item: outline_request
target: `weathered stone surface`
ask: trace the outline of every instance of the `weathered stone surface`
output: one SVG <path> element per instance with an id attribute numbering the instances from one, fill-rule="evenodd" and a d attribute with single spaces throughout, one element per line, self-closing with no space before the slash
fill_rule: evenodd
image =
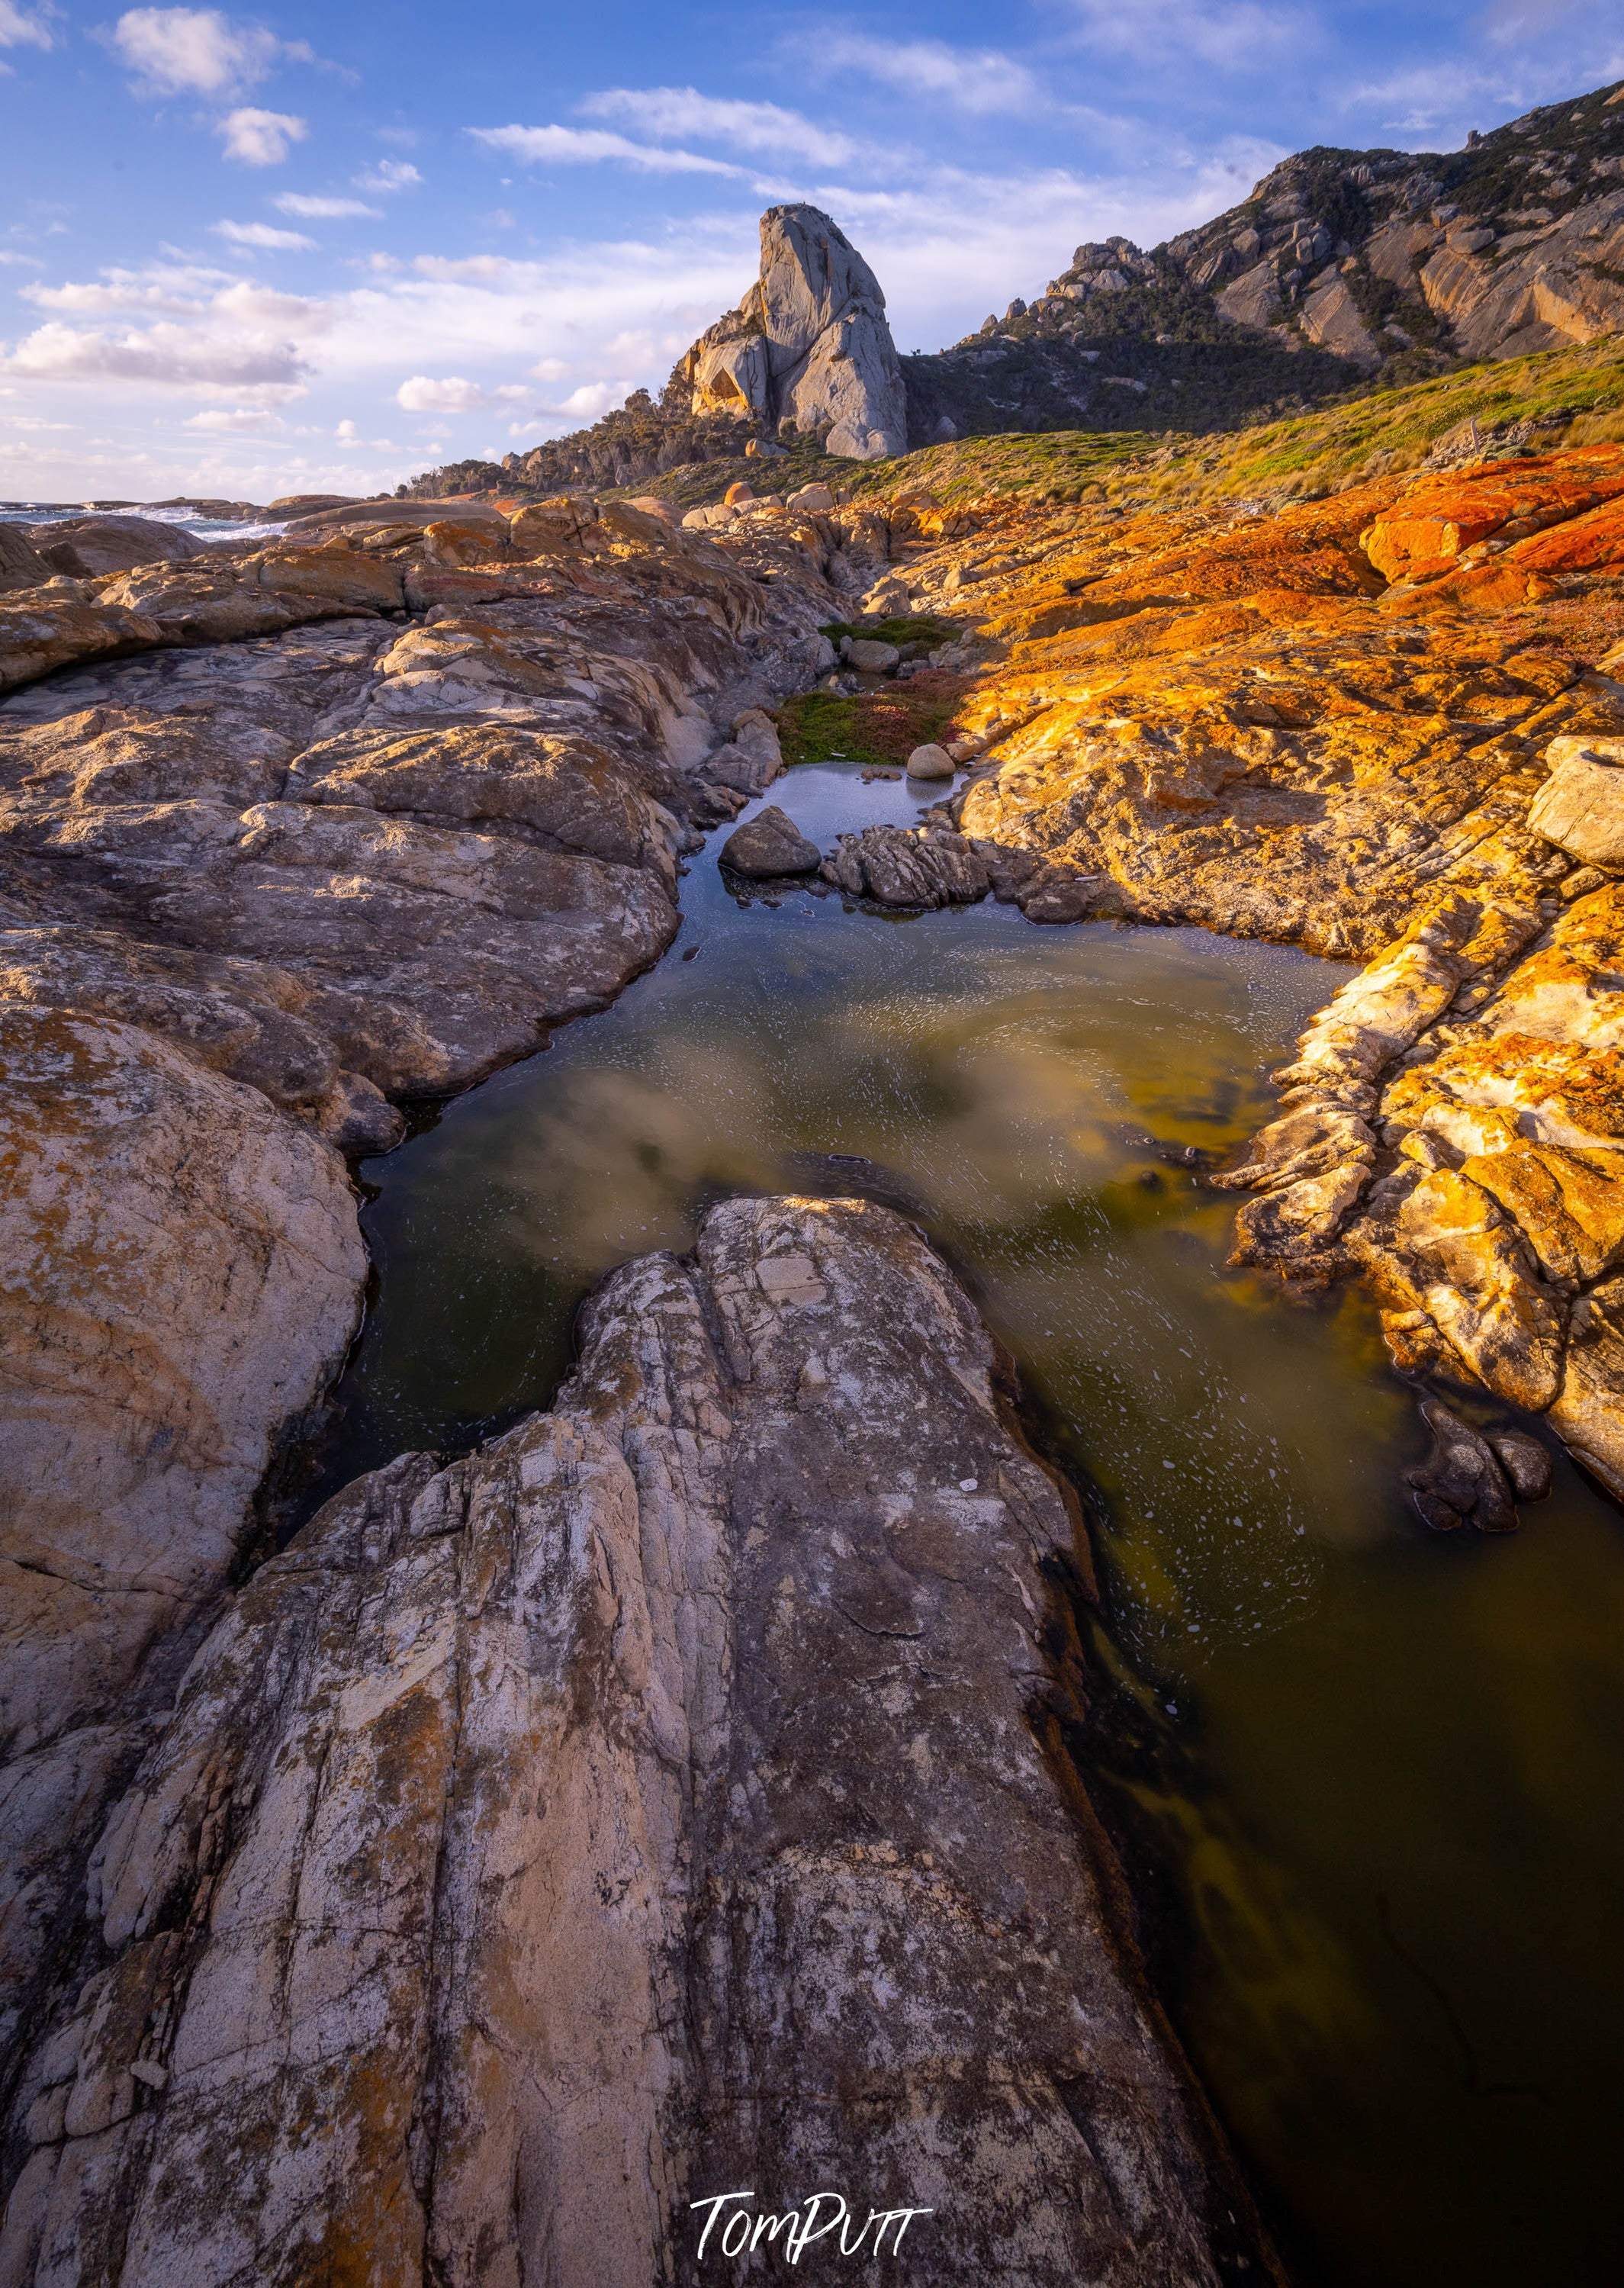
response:
<path id="1" fill-rule="evenodd" d="M 385 1150 L 404 1131 L 392 1098 L 456 1089 L 543 1044 L 553 1025 L 603 1005 L 659 953 L 676 928 L 676 857 L 719 790 L 693 773 L 717 737 L 707 706 L 735 723 L 741 753 L 777 749 L 758 700 L 800 683 L 806 640 L 832 604 L 820 555 L 793 533 L 753 537 L 750 562 L 772 567 L 772 589 L 715 550 L 677 543 L 663 519 L 588 509 L 553 519 L 570 546 L 491 569 L 462 560 L 486 542 L 408 525 L 403 555 L 329 546 L 170 563 L 28 592 L 0 616 L 0 677 L 28 684 L 0 705 L 0 1005 L 12 1082 L 0 1244 L 9 1375 L 0 1410 L 0 1485 L 12 1593 L 0 1653 L 0 2008 L 27 1994 L 101 1797 L 131 1759 L 253 1532 L 254 1500 L 280 1438 L 319 1397 L 344 1353 L 366 1275 L 353 1196 L 338 1150 Z M 432 606 L 432 624 L 390 625 L 408 580 L 496 586 Z M 84 662 L 87 652 L 140 646 L 147 656 Z"/>
<path id="2" fill-rule="evenodd" d="M 35 2148 L 6 2213 L 4 2276 L 18 2288 L 329 2276 L 454 2284 L 548 2278 L 627 2288 L 697 2274 L 698 2200 L 742 2189 L 779 2215 L 835 2187 L 858 2207 L 916 2206 L 909 2245 L 933 2282 L 1213 2284 L 1235 2263 L 1278 2276 L 1113 1935 L 1099 1831 L 1073 1823 L 1061 1735 L 1085 1681 L 1073 1656 L 1053 1664 L 1088 1564 L 1058 1490 L 1004 1425 L 991 1346 L 954 1281 L 900 1218 L 860 1202 L 749 1200 L 712 1211 L 693 1264 L 654 1256 L 618 1273 L 589 1311 L 581 1363 L 555 1405 L 446 1471 L 415 1455 L 354 1484 L 253 1578 L 193 1661 L 173 1712 L 98 1841 L 87 1888 L 97 1943 L 29 2029 L 13 2117 Z"/>
<path id="3" fill-rule="evenodd" d="M 1624 741 L 1553 740 L 1545 757 L 1552 771 L 1530 807 L 1528 826 L 1585 864 L 1612 868 L 1624 867 Z"/>
<path id="4" fill-rule="evenodd" d="M 823 877 L 852 896 L 868 896 L 887 906 L 931 909 L 979 901 L 991 886 L 987 862 L 963 836 L 938 827 L 902 828 L 881 824 L 839 837 L 836 848 L 823 862 Z"/>
<path id="5" fill-rule="evenodd" d="M 873 459 L 903 452 L 907 446 L 907 402 L 900 366 L 884 314 L 884 296 L 873 273 L 828 216 L 809 205 L 771 208 L 762 216 L 760 274 L 740 305 L 700 338 L 674 370 L 671 386 L 689 393 L 695 415 L 721 411 L 771 425 L 788 421 L 803 433 L 827 431 L 827 450 L 838 457 Z"/>
<path id="6" fill-rule="evenodd" d="M 775 805 L 768 806 L 728 837 L 720 852 L 720 861 L 737 872 L 755 878 L 816 872 L 821 862 L 817 846 L 803 836 L 785 812 Z"/>
<path id="7" fill-rule="evenodd" d="M 758 793 L 780 775 L 783 767 L 781 747 L 772 717 L 760 708 L 746 711 L 734 721 L 732 742 L 708 753 L 704 759 L 704 775 L 749 797 Z"/>
<path id="8" fill-rule="evenodd" d="M 14 2009 L 60 1904 L 60 1854 L 70 1858 L 88 1752 L 99 1769 L 108 1767 L 141 1704 L 132 1689 L 149 1647 L 178 1634 L 215 1594 L 243 1543 L 252 1499 L 281 1426 L 316 1398 L 341 1360 L 358 1315 L 366 1267 L 353 1196 L 337 1153 L 249 1088 L 208 1071 L 147 1031 L 64 1010 L 0 1005 L 7 1089 L 0 1114 L 0 1249 L 5 1398 L 0 1410 L 0 1574 L 6 1588 L 0 1644 L 0 1725 L 9 1753 L 0 1799 L 17 1857 L 0 1911 L 0 2013 Z"/>
<path id="9" fill-rule="evenodd" d="M 43 558 L 25 532 L 14 526 L 0 523 L 0 593 L 36 587 L 51 578 L 54 568 Z"/>
<path id="10" fill-rule="evenodd" d="M 178 525 L 137 515 L 98 513 L 37 525 L 30 530 L 32 544 L 53 573 L 80 578 L 122 572 L 147 563 L 181 563 L 204 553 L 206 545 Z"/>

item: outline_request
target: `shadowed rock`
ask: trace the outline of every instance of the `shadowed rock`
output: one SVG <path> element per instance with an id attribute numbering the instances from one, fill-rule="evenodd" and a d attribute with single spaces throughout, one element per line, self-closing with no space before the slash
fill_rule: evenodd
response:
<path id="1" fill-rule="evenodd" d="M 755 879 L 815 873 L 821 862 L 818 846 L 803 836 L 785 812 L 776 805 L 767 806 L 733 831 L 721 847 L 720 861 L 736 872 Z"/>

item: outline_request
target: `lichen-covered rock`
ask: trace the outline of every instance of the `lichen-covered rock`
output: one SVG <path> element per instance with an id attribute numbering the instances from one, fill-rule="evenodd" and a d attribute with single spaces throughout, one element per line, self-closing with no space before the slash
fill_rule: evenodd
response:
<path id="1" fill-rule="evenodd" d="M 857 2210 L 915 2207 L 909 2249 L 932 2282 L 1214 2287 L 1235 2262 L 1279 2276 L 1114 1934 L 1099 1830 L 1079 1827 L 1064 1740 L 1085 1685 L 1065 1618 L 1089 1563 L 1061 1494 L 1005 1424 L 992 1347 L 955 1281 L 899 1217 L 856 1201 L 751 1200 L 712 1211 L 693 1263 L 653 1256 L 618 1273 L 589 1310 L 581 1363 L 555 1405 L 447 1470 L 415 1455 L 353 1484 L 244 1589 L 191 1664 L 178 1704 L 98 1841 L 87 1887 L 96 1942 L 29 2030 L 12 2117 L 32 2155 L 10 2197 L 0 2260 L 13 2288 L 345 2276 L 453 2287 L 541 2278 L 622 2288 L 694 2276 L 704 2202 L 725 2194 L 780 2216 L 836 2189 Z"/>

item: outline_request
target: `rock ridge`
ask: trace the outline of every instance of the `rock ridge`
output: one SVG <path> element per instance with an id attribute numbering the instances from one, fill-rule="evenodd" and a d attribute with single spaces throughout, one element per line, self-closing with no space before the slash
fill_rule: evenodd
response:
<path id="1" fill-rule="evenodd" d="M 778 2213 L 844 2186 L 857 2210 L 914 2207 L 920 2260 L 937 2282 L 1209 2284 L 1275 2266 L 1112 1927 L 1098 1843 L 1086 1849 L 1039 1736 L 1078 1708 L 1086 1674 L 1052 1647 L 1045 1577 L 1088 1568 L 1065 1500 L 1002 1418 L 993 1347 L 956 1283 L 909 1224 L 864 1201 L 732 1200 L 706 1217 L 693 1260 L 653 1255 L 617 1272 L 586 1310 L 580 1362 L 553 1406 L 452 1466 L 408 1455 L 344 1491 L 236 1596 L 203 1646 L 91 1858 L 84 1946 L 30 2030 L 11 2128 L 28 2157 L 8 2204 L 0 2263 L 16 2288 L 353 2276 L 393 2283 L 589 2278 L 612 2288 L 700 2277 L 693 2202 L 747 2186 Z"/>
<path id="2" fill-rule="evenodd" d="M 368 1268 L 345 1156 L 388 1148 L 403 1132 L 400 1102 L 459 1091 L 609 1000 L 671 940 L 680 856 L 780 767 L 764 700 L 799 687 L 829 651 L 816 630 L 856 571 L 830 519 L 759 515 L 723 546 L 632 508 L 565 498 L 507 519 L 320 511 L 292 545 L 168 549 L 127 570 L 51 579 L 1 599 L 0 816 L 0 1020 L 11 1084 L 0 1111 L 3 1397 L 0 1402 L 0 1572 L 8 1599 L 0 1648 L 0 2022 L 27 2006 L 101 1795 L 130 1760 L 254 1532 L 255 1494 L 281 1443 L 321 1401 L 356 1328 Z"/>

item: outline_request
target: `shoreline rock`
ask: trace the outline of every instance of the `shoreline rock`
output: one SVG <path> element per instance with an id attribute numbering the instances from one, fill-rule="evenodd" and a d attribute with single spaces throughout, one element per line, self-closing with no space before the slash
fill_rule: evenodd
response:
<path id="1" fill-rule="evenodd" d="M 836 541 L 804 518 L 756 525 L 732 557 L 633 510 L 564 500 L 507 521 L 339 520 L 322 547 L 186 555 L 97 580 L 58 583 L 0 600 L 0 1017 L 11 1047 L 0 1335 L 11 1368 L 0 1411 L 0 1558 L 13 1593 L 0 1661 L 8 1756 L 0 1769 L 0 2013 L 25 2006 L 104 1789 L 131 1759 L 256 1531 L 254 1498 L 273 1453 L 334 1380 L 360 1312 L 368 1268 L 345 1154 L 387 1150 L 405 1131 L 399 1101 L 461 1091 L 614 997 L 674 936 L 678 856 L 742 799 L 705 761 L 767 775 L 778 743 L 760 703 L 798 687 L 835 594 L 824 576 Z"/>
<path id="2" fill-rule="evenodd" d="M 780 2213 L 830 2187 L 860 2208 L 914 2206 L 919 2256 L 935 2282 L 1216 2284 L 1236 2257 L 1281 2277 L 1111 1919 L 1113 1872 L 1050 1746 L 1086 1680 L 1047 1652 L 1052 1583 L 1087 1577 L 1068 1505 L 1001 1416 L 993 1347 L 960 1288 L 909 1224 L 863 1201 L 753 1199 L 712 1210 L 693 1260 L 649 1256 L 616 1273 L 584 1314 L 582 1360 L 552 1407 L 448 1467 L 409 1455 L 342 1492 L 231 1601 L 95 1848 L 88 1884 L 94 1936 L 31 2031 L 12 2117 L 33 2150 L 11 2199 L 0 2254 L 11 2283 L 312 2276 L 340 2257 L 390 2279 L 472 2284 L 551 2274 L 618 2288 L 693 2274 L 701 2199 L 746 2185 Z"/>

